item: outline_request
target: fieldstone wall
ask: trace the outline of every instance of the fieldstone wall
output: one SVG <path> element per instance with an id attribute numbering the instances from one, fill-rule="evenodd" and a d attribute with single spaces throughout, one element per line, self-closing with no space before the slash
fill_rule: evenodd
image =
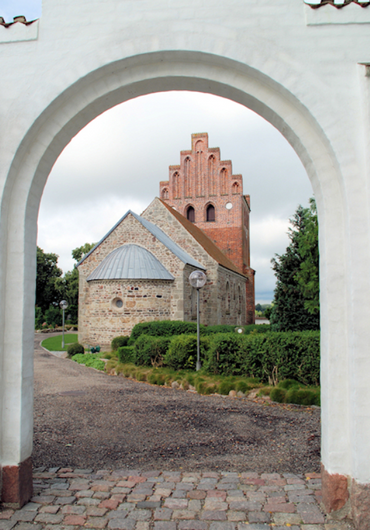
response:
<path id="1" fill-rule="evenodd" d="M 135 324 L 147 321 L 171 319 L 171 298 L 174 281 L 157 280 L 124 280 L 114 281 L 107 280 L 103 281 L 93 281 L 88 283 L 88 300 L 84 309 L 84 326 L 79 332 L 79 341 L 84 344 L 93 346 L 97 345 L 108 346 L 113 338 L 120 335 L 130 335 L 131 331 Z M 116 301 L 122 301 L 122 306 L 118 305 Z"/>

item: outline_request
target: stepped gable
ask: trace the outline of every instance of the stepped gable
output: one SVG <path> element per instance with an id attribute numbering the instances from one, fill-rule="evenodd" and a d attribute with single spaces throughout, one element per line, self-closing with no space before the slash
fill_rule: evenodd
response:
<path id="1" fill-rule="evenodd" d="M 170 206 L 164 201 L 162 199 L 158 198 L 161 204 L 165 206 L 166 208 L 182 225 L 191 235 L 205 250 L 218 264 L 245 277 L 241 270 L 232 263 L 227 257 L 215 244 L 204 232 L 193 223 L 187 219 L 176 210 Z"/>

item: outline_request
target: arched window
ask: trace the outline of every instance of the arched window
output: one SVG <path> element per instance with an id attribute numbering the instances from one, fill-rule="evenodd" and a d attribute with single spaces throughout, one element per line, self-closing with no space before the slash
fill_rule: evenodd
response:
<path id="1" fill-rule="evenodd" d="M 195 288 L 192 288 L 191 301 L 191 320 L 196 320 L 197 318 L 197 293 Z"/>
<path id="2" fill-rule="evenodd" d="M 194 223 L 195 221 L 195 211 L 193 207 L 191 206 L 189 206 L 186 213 L 187 213 L 187 219 L 192 222 Z"/>
<path id="3" fill-rule="evenodd" d="M 180 198 L 180 176 L 178 172 L 175 172 L 173 175 L 173 199 Z"/>
<path id="4" fill-rule="evenodd" d="M 214 206 L 210 204 L 207 208 L 206 213 L 206 221 L 209 222 L 215 222 L 215 210 Z"/>
<path id="5" fill-rule="evenodd" d="M 226 284 L 226 314 L 229 315 L 230 313 L 230 286 L 228 281 Z"/>
<path id="6" fill-rule="evenodd" d="M 239 284 L 238 289 L 238 313 L 241 314 L 242 302 L 241 288 Z"/>
<path id="7" fill-rule="evenodd" d="M 166 188 L 165 187 L 162 191 L 162 199 L 168 199 L 169 197 L 168 189 Z"/>
<path id="8" fill-rule="evenodd" d="M 188 157 L 186 157 L 184 163 L 184 188 L 185 198 L 187 198 L 191 197 L 191 159 Z"/>
<path id="9" fill-rule="evenodd" d="M 238 194 L 239 192 L 239 184 L 236 182 L 234 182 L 232 186 L 232 194 Z"/>
<path id="10" fill-rule="evenodd" d="M 200 139 L 195 146 L 195 158 L 196 156 L 195 164 L 196 168 L 195 169 L 195 192 L 197 196 L 204 196 L 204 177 L 202 164 L 203 148 L 203 143 Z"/>
<path id="11" fill-rule="evenodd" d="M 211 155 L 208 160 L 208 184 L 207 186 L 209 195 L 215 195 L 216 193 L 216 167 L 215 165 L 216 163 L 214 155 Z"/>
<path id="12" fill-rule="evenodd" d="M 225 195 L 228 193 L 228 189 L 227 185 L 228 175 L 227 170 L 225 167 L 221 169 L 220 176 L 220 189 L 221 195 Z"/>

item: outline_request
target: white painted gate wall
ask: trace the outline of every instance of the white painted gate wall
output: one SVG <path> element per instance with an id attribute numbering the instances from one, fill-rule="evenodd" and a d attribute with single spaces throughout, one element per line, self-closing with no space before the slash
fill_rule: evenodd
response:
<path id="1" fill-rule="evenodd" d="M 313 10 L 300 0 L 204 0 L 200 2 L 175 0 L 44 0 L 42 19 L 29 26 L 17 23 L 7 28 L 0 26 L 0 172 L 1 198 L 0 227 L 0 467 L 17 466 L 31 455 L 32 446 L 34 290 L 37 222 L 39 203 L 50 170 L 65 145 L 90 121 L 108 108 L 139 95 L 168 90 L 194 90 L 223 96 L 249 107 L 279 129 L 301 158 L 312 184 L 317 202 L 320 226 L 322 345 L 322 461 L 327 473 L 348 477 L 361 485 L 370 484 L 370 452 L 367 447 L 370 436 L 370 330 L 369 151 L 370 147 L 369 68 L 363 65 L 370 62 L 370 9 L 353 4 L 338 10 L 332 5 Z"/>

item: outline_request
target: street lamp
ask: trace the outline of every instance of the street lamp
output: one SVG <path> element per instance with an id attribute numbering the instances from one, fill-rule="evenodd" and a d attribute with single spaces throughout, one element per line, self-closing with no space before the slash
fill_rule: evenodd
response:
<path id="1" fill-rule="evenodd" d="M 197 290 L 197 354 L 196 371 L 199 371 L 201 367 L 200 358 L 200 313 L 199 309 L 200 303 L 200 297 L 199 293 L 200 289 L 204 286 L 207 280 L 205 273 L 199 270 L 196 270 L 191 273 L 189 277 L 189 281 L 191 286 Z"/>
<path id="2" fill-rule="evenodd" d="M 62 349 L 63 349 L 65 344 L 64 343 L 64 336 L 65 318 L 65 311 L 68 307 L 68 305 L 67 301 L 63 300 L 59 304 L 63 312 L 62 315 L 63 328 L 62 343 Z"/>

